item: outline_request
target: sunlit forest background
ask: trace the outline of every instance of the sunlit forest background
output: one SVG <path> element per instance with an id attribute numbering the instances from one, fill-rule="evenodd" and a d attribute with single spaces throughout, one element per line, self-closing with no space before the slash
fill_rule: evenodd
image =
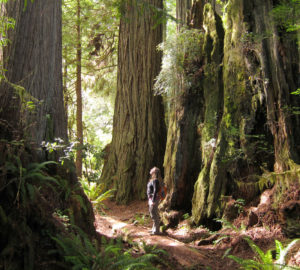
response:
<path id="1" fill-rule="evenodd" d="M 80 1 L 80 22 L 81 34 L 80 38 L 81 46 L 81 71 L 82 113 L 83 159 L 82 163 L 83 169 L 83 177 L 93 182 L 99 180 L 103 163 L 104 147 L 111 142 L 114 103 L 116 94 L 117 70 L 118 32 L 120 13 L 118 2 L 110 1 Z M 77 79 L 77 51 L 78 37 L 76 30 L 78 19 L 77 15 L 78 5 L 78 1 L 63 1 L 63 16 L 62 20 L 63 30 L 63 80 L 65 107 L 68 115 L 68 133 L 71 144 L 75 146 L 79 142 L 77 134 L 77 122 L 76 113 L 78 109 L 77 104 L 77 100 L 78 96 L 76 91 Z M 168 39 L 170 44 L 168 50 L 171 50 L 171 41 L 176 33 L 176 1 L 172 0 L 165 3 L 165 16 L 166 30 L 165 35 Z M 164 65 L 172 65 L 166 56 L 164 60 Z M 164 89 L 163 92 L 167 95 L 171 90 L 169 85 L 169 89 Z M 157 89 L 157 94 L 162 94 L 161 89 Z M 167 97 L 165 102 L 167 107 L 169 102 Z"/>

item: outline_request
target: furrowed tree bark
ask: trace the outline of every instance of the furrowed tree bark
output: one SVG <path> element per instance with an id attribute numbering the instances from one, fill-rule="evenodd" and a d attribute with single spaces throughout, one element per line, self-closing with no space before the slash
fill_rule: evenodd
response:
<path id="1" fill-rule="evenodd" d="M 64 109 L 62 77 L 62 39 L 61 2 L 54 0 L 42 0 L 28 1 L 25 10 L 23 0 L 8 1 L 6 5 L 6 16 L 14 18 L 16 22 L 15 27 L 9 34 L 10 44 L 4 50 L 4 67 L 7 71 L 6 75 L 7 81 L 0 86 L 0 121 L 1 125 L 0 136 L 8 145 L 16 141 L 24 144 L 23 154 L 19 158 L 22 168 L 29 164 L 39 163 L 50 160 L 59 161 L 63 151 L 58 151 L 53 155 L 46 149 L 41 149 L 41 142 L 54 142 L 55 137 L 63 139 L 65 144 L 68 144 L 66 115 Z M 94 217 L 92 207 L 82 189 L 78 189 L 78 183 L 73 162 L 65 162 L 64 166 L 48 166 L 48 175 L 58 175 L 67 182 L 60 192 L 53 192 L 53 197 L 58 197 L 61 192 L 68 192 L 67 188 L 72 191 L 70 196 L 65 197 L 58 207 L 67 208 L 74 223 L 91 235 L 96 233 L 93 225 Z M 24 213 L 23 221 L 27 227 L 31 228 L 35 214 L 41 215 L 41 219 L 37 222 L 39 226 L 50 219 L 47 215 L 52 215 L 55 209 L 49 214 L 52 203 L 57 199 L 52 198 L 48 206 L 45 199 L 35 204 L 30 204 Z M 13 201 L 8 211 L 19 211 L 18 207 Z M 1 198 L 10 198 L 9 194 L 6 194 L 6 189 L 1 189 Z M 0 156 L 0 162 L 4 162 L 8 155 L 4 152 Z M 0 174 L 8 180 L 11 176 Z M 35 108 L 28 107 L 33 103 L 35 104 Z M 40 210 L 42 206 L 48 208 Z"/>
<path id="2" fill-rule="evenodd" d="M 182 0 L 176 0 L 176 17 L 179 21 L 179 25 L 187 25 L 187 23 L 189 19 L 189 14 L 191 10 L 192 4 L 192 0 L 180 1 Z"/>
<path id="3" fill-rule="evenodd" d="M 69 98 L 67 86 L 68 72 L 68 64 L 69 66 L 67 59 L 63 65 L 63 72 L 62 76 L 63 84 L 63 91 L 64 103 L 64 107 L 66 115 L 66 121 L 68 124 L 68 120 L 69 114 L 68 116 L 69 102 Z M 64 52 L 67 56 L 67 48 L 64 48 Z M 68 131 L 68 128 L 67 129 Z"/>
<path id="4" fill-rule="evenodd" d="M 126 203 L 131 200 L 136 199 L 145 199 L 146 195 L 146 185 L 149 174 L 149 170 L 154 166 L 162 167 L 166 136 L 162 98 L 153 94 L 153 88 L 154 80 L 160 70 L 161 60 L 161 53 L 157 51 L 156 47 L 162 40 L 162 25 L 157 23 L 154 16 L 155 8 L 162 8 L 162 0 L 147 0 L 141 5 L 135 1 L 124 1 L 122 8 L 124 12 L 121 19 L 120 26 L 118 59 L 118 81 L 113 124 L 113 135 L 107 162 L 104 165 L 101 182 L 104 182 L 107 188 L 116 188 L 116 200 L 121 203 Z"/>
<path id="5" fill-rule="evenodd" d="M 296 73 L 299 69 L 299 56 L 295 38 L 287 34 L 283 35 L 279 33 L 273 18 L 269 15 L 275 1 L 268 0 L 261 3 L 254 1 L 251 7 L 250 3 L 244 6 L 247 8 L 253 8 L 256 12 L 253 11 L 253 32 L 259 35 L 270 35 L 261 41 L 256 52 L 261 65 L 262 71 L 260 75 L 264 83 L 263 87 L 267 108 L 267 119 L 270 130 L 274 138 L 274 149 L 275 157 L 274 172 L 282 172 L 293 168 L 295 162 L 299 163 L 299 134 L 299 118 L 292 114 L 293 107 L 299 106 L 299 100 L 290 94 L 295 89 L 299 86 L 299 74 Z M 268 33 L 269 30 L 272 34 Z"/>
<path id="6" fill-rule="evenodd" d="M 164 166 L 165 176 L 164 180 L 168 190 L 167 196 L 160 208 L 167 211 L 172 210 L 182 210 L 189 211 L 191 208 L 191 203 L 193 191 L 193 187 L 199 173 L 201 166 L 201 156 L 199 135 L 197 132 L 197 128 L 200 123 L 203 109 L 203 90 L 199 82 L 201 80 L 201 74 L 194 77 L 190 86 L 186 87 L 184 81 L 185 74 L 178 74 L 180 77 L 180 82 L 174 92 L 169 119 L 168 133 L 166 150 L 164 158 Z M 192 6 L 190 1 L 176 1 L 176 12 L 179 23 L 178 31 L 189 23 L 189 19 Z M 186 73 L 189 68 L 199 70 L 201 67 L 201 63 L 196 63 L 186 63 Z M 196 3 L 193 7 L 197 6 L 197 11 L 202 12 L 203 6 L 201 3 Z"/>
<path id="7" fill-rule="evenodd" d="M 236 199 L 242 198 L 248 201 L 258 194 L 266 184 L 261 176 L 266 171 L 284 172 L 282 171 L 294 169 L 298 161 L 299 151 L 295 144 L 299 137 L 299 125 L 291 126 L 291 121 L 298 123 L 299 117 L 286 108 L 299 106 L 299 100 L 290 100 L 290 88 L 297 89 L 297 81 L 294 70 L 298 70 L 299 60 L 295 45 L 296 40 L 290 38 L 285 41 L 279 36 L 275 23 L 271 20 L 270 12 L 273 6 L 273 1 L 256 1 L 252 2 L 246 1 L 230 0 L 227 5 L 224 46 L 223 73 L 222 77 L 224 90 L 223 113 L 216 137 L 216 147 L 209 162 L 204 162 L 204 167 L 199 175 L 194 191 L 192 212 L 195 223 L 205 223 L 217 216 L 221 218 L 225 204 L 221 197 L 232 196 Z M 202 144 L 206 141 L 202 136 Z M 290 54 L 291 50 L 295 58 Z M 284 51 L 280 54 L 280 50 Z"/>
<path id="8" fill-rule="evenodd" d="M 15 129 L 22 125 L 25 129 L 26 137 L 31 139 L 38 146 L 44 141 L 54 140 L 55 136 L 67 140 L 66 120 L 63 105 L 61 66 L 61 41 L 60 37 L 61 33 L 61 16 L 60 3 L 52 1 L 37 1 L 33 4 L 29 3 L 25 11 L 23 11 L 24 5 L 24 1 L 9 1 L 6 6 L 7 14 L 16 19 L 16 29 L 11 31 L 9 37 L 12 43 L 4 51 L 4 65 L 7 70 L 6 77 L 9 82 L 20 85 L 33 97 L 36 108 L 33 112 L 24 111 L 24 115 L 20 115 L 20 107 L 28 108 L 26 102 L 32 100 L 27 93 L 19 88 L 15 89 L 11 85 L 7 84 L 1 87 L 1 108 L 0 117 L 6 119 Z"/>

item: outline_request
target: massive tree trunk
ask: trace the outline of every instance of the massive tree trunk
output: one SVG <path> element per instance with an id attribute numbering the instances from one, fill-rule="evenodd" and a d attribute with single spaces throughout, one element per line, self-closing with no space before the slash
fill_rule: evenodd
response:
<path id="1" fill-rule="evenodd" d="M 9 1 L 6 6 L 8 15 L 16 19 L 16 26 L 9 36 L 11 43 L 4 51 L 4 66 L 7 71 L 6 76 L 9 83 L 1 86 L 0 99 L 1 105 L 0 118 L 7 120 L 9 125 L 14 129 L 20 127 L 25 128 L 25 136 L 33 141 L 37 147 L 44 141 L 50 141 L 56 138 L 67 139 L 66 119 L 64 110 L 63 101 L 61 67 L 62 67 L 61 56 L 61 10 L 59 1 L 46 1 L 35 1 L 33 5 L 30 1 L 24 12 L 24 1 Z M 36 107 L 30 112 L 28 109 L 29 101 L 33 101 Z M 12 87 L 11 83 L 24 87 L 24 89 Z"/>
<path id="2" fill-rule="evenodd" d="M 246 14 L 253 10 L 250 15 L 251 20 L 249 23 L 249 29 L 244 30 L 251 31 L 259 37 L 265 37 L 257 44 L 257 48 L 253 50 L 253 54 L 257 57 L 261 70 L 261 74 L 252 74 L 258 76 L 265 83 L 261 85 L 265 97 L 267 110 L 267 123 L 274 138 L 274 143 L 275 163 L 274 168 L 275 172 L 282 172 L 291 169 L 294 162 L 299 162 L 299 134 L 299 117 L 295 117 L 292 112 L 294 107 L 299 105 L 299 99 L 293 97 L 290 93 L 299 86 L 299 57 L 295 38 L 291 34 L 283 33 L 279 34 L 270 12 L 273 7 L 273 1 L 269 0 L 262 3 L 255 1 L 252 4 L 244 3 L 244 9 Z M 252 76 L 251 81 L 258 79 Z M 245 18 L 248 22 L 249 19 Z"/>
<path id="3" fill-rule="evenodd" d="M 161 58 L 161 54 L 157 50 L 157 46 L 162 40 L 162 25 L 157 23 L 154 14 L 153 7 L 162 8 L 162 0 L 149 0 L 144 2 L 142 8 L 137 1 L 124 1 L 122 8 L 124 12 L 121 19 L 120 25 L 118 61 L 118 82 L 115 106 L 113 128 L 113 135 L 107 162 L 104 165 L 101 181 L 106 183 L 107 188 L 116 188 L 116 199 L 118 202 L 125 203 L 135 198 L 144 199 L 146 196 L 146 185 L 151 167 L 156 166 L 161 167 L 163 163 L 163 158 L 165 147 L 166 133 L 162 100 L 161 96 L 154 96 L 153 91 L 154 80 L 160 70 Z"/>
<path id="4" fill-rule="evenodd" d="M 57 160 L 62 151 L 57 151 L 55 156 L 45 149 L 41 149 L 42 141 L 53 142 L 55 138 L 61 138 L 67 144 L 67 124 L 64 108 L 62 82 L 61 29 L 61 1 L 53 0 L 42 0 L 28 1 L 25 9 L 23 0 L 6 2 L 6 16 L 15 18 L 15 28 L 7 35 L 11 42 L 4 50 L 4 64 L 6 79 L 0 87 L 0 150 L 0 178 L 0 208 L 1 214 L 0 249 L 7 250 L 6 254 L 1 254 L 1 264 L 10 269 L 39 269 L 47 266 L 47 250 L 54 248 L 54 244 L 49 235 L 55 235 L 64 228 L 61 222 L 55 219 L 55 212 L 59 210 L 68 212 L 73 223 L 91 235 L 95 234 L 93 223 L 94 219 L 93 210 L 82 189 L 79 189 L 73 163 L 62 166 L 52 164 L 47 166 L 43 162 L 49 160 Z M 49 189 L 50 175 L 60 175 L 59 182 L 53 189 Z"/>
<path id="5" fill-rule="evenodd" d="M 167 145 L 164 164 L 165 178 L 169 193 L 163 205 L 168 209 L 188 209 L 192 198 L 192 216 L 196 224 L 210 223 L 216 216 L 221 218 L 227 197 L 242 198 L 247 202 L 254 198 L 267 185 L 276 181 L 261 175 L 268 171 L 282 172 L 295 169 L 299 154 L 299 117 L 291 112 L 293 107 L 299 107 L 299 99 L 291 99 L 290 92 L 298 88 L 297 75 L 299 68 L 299 59 L 295 39 L 290 35 L 285 36 L 279 35 L 270 13 L 273 6 L 271 1 L 250 1 L 231 0 L 226 3 L 226 18 L 222 24 L 219 14 L 221 10 L 214 1 L 194 1 L 188 25 L 202 30 L 200 37 L 200 52 L 193 61 L 185 61 L 183 79 L 193 78 L 190 84 L 179 87 L 170 117 Z M 190 57 L 188 51 L 185 59 Z M 296 124 L 291 126 L 292 120 Z M 187 12 L 178 12 L 179 15 Z"/>
<path id="6" fill-rule="evenodd" d="M 202 223 L 217 216 L 221 216 L 224 207 L 222 196 L 231 195 L 237 198 L 252 199 L 259 191 L 259 187 L 264 186 L 260 177 L 265 170 L 274 170 L 280 172 L 293 168 L 294 162 L 298 162 L 299 149 L 295 145 L 294 140 L 299 138 L 299 131 L 298 126 L 291 128 L 291 118 L 298 124 L 299 118 L 291 114 L 287 108 L 294 105 L 290 98 L 290 89 L 296 89 L 296 78 L 294 69 L 298 70 L 299 61 L 293 59 L 289 51 L 293 52 L 295 58 L 299 59 L 297 54 L 295 40 L 289 39 L 290 43 L 287 47 L 287 42 L 282 43 L 270 15 L 273 1 L 248 1 L 230 0 L 227 6 L 224 48 L 223 71 L 224 96 L 223 115 L 216 136 L 216 148 L 212 153 L 210 162 L 205 163 L 196 183 L 193 199 L 193 218 L 196 223 Z M 284 50 L 281 56 L 280 50 Z M 202 146 L 204 141 L 202 137 Z"/>
<path id="7" fill-rule="evenodd" d="M 188 21 L 190 16 L 189 15 L 191 10 L 192 4 L 192 0 L 180 1 L 182 0 L 176 0 L 176 19 L 179 20 L 179 26 L 182 25 L 187 25 Z"/>

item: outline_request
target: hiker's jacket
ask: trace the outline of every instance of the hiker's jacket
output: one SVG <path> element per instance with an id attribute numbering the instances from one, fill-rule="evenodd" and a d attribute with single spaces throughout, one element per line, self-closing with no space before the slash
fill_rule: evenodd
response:
<path id="1" fill-rule="evenodd" d="M 160 186 L 159 181 L 158 179 L 152 179 L 154 180 L 150 180 L 147 185 L 147 193 L 148 199 L 150 199 L 154 202 L 156 199 L 157 198 Z"/>

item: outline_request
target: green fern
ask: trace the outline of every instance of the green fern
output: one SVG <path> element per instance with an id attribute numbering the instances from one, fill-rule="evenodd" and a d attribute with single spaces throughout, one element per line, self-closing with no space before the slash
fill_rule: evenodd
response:
<path id="1" fill-rule="evenodd" d="M 20 158 L 15 155 L 12 160 L 5 163 L 5 167 L 6 171 L 11 177 L 8 182 L 0 191 L 1 191 L 7 188 L 11 185 L 15 184 L 17 189 L 15 197 L 15 202 L 21 203 L 25 205 L 35 200 L 37 191 L 39 187 L 45 185 L 56 191 L 56 190 L 53 184 L 58 184 L 57 179 L 53 177 L 46 174 L 45 171 L 47 166 L 53 164 L 58 164 L 53 161 L 49 161 L 41 163 L 31 163 L 24 167 Z"/>
<path id="2" fill-rule="evenodd" d="M 58 175 L 58 186 L 60 191 L 59 192 L 62 197 L 63 195 L 63 200 L 66 201 L 68 200 L 72 193 L 72 190 L 75 190 L 71 188 L 69 181 L 65 179 L 61 178 Z"/>
<path id="3" fill-rule="evenodd" d="M 160 72 L 155 81 L 154 90 L 156 94 L 164 94 L 170 97 L 175 89 L 179 89 L 178 86 L 183 84 L 185 85 L 189 85 L 192 79 L 187 75 L 186 68 L 188 63 L 190 68 L 194 68 L 193 67 L 192 63 L 196 62 L 201 59 L 202 51 L 202 47 L 204 40 L 204 36 L 200 31 L 195 29 L 181 28 L 181 30 L 174 35 L 169 36 L 159 47 L 160 50 L 163 51 L 163 64 Z"/>
<path id="4" fill-rule="evenodd" d="M 136 213 L 134 217 L 134 223 L 136 224 L 140 224 L 138 225 L 144 226 L 149 223 L 151 219 L 150 219 L 149 215 L 139 214 L 141 213 Z"/>
<path id="5" fill-rule="evenodd" d="M 256 260 L 250 259 L 244 259 L 237 257 L 233 255 L 228 255 L 227 257 L 235 261 L 242 266 L 242 269 L 249 270 L 255 269 L 260 270 L 289 270 L 296 269 L 300 270 L 300 267 L 293 267 L 285 265 L 285 258 L 288 253 L 299 240 L 299 239 L 293 240 L 285 249 L 283 246 L 278 240 L 275 240 L 276 248 L 276 261 L 273 261 L 272 250 L 268 250 L 265 254 L 250 238 L 245 238 L 249 245 L 256 255 Z"/>
<path id="6" fill-rule="evenodd" d="M 142 242 L 138 244 L 140 249 L 146 254 L 155 254 L 159 256 L 167 255 L 167 252 L 166 251 L 162 249 L 158 249 L 157 246 L 158 245 L 147 245 L 145 241 L 142 241 Z"/>
<path id="7" fill-rule="evenodd" d="M 300 239 L 294 239 L 291 243 L 290 242 L 286 248 L 284 248 L 281 242 L 277 240 L 275 240 L 276 248 L 276 264 L 278 264 L 280 268 L 278 269 L 288 269 L 283 267 L 280 267 L 285 265 L 285 259 L 288 253 Z"/>
<path id="8" fill-rule="evenodd" d="M 221 219 L 216 219 L 218 218 L 214 219 L 215 221 L 220 223 L 222 224 L 222 228 L 227 229 L 225 228 L 231 229 L 236 232 L 240 232 L 242 229 L 243 228 L 238 228 L 233 224 L 229 221 L 223 218 Z"/>
<path id="9" fill-rule="evenodd" d="M 114 195 L 115 189 L 111 189 L 106 191 L 103 189 L 105 188 L 103 183 L 98 184 L 94 182 L 90 182 L 85 178 L 81 178 L 80 182 L 85 193 L 97 209 L 101 210 L 105 207 L 104 206 L 103 202 L 108 199 L 113 197 Z"/>
<path id="10" fill-rule="evenodd" d="M 154 252 L 143 255 L 137 258 L 133 257 L 129 251 L 124 250 L 124 247 L 122 243 L 122 239 L 119 239 L 115 242 L 111 241 L 107 241 L 103 238 L 101 247 L 99 247 L 96 241 L 92 242 L 84 232 L 79 228 L 73 225 L 73 232 L 66 235 L 60 235 L 52 238 L 57 244 L 58 248 L 57 252 L 64 257 L 66 263 L 70 264 L 72 269 L 93 269 L 98 270 L 103 269 L 108 270 L 112 269 L 121 270 L 127 269 L 128 270 L 141 270 L 145 269 L 152 270 L 156 269 L 151 262 L 158 261 L 158 256 Z"/>

